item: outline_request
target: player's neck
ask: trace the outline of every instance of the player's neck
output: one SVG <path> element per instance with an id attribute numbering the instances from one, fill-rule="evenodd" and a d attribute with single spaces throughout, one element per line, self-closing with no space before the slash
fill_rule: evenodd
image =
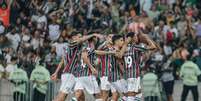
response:
<path id="1" fill-rule="evenodd" d="M 131 45 L 136 45 L 136 42 L 130 42 Z"/>

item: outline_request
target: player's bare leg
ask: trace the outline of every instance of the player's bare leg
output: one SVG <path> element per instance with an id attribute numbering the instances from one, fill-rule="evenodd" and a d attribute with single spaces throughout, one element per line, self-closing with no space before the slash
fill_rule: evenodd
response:
<path id="1" fill-rule="evenodd" d="M 119 96 L 118 92 L 112 92 L 112 97 L 111 101 L 118 101 Z"/>
<path id="2" fill-rule="evenodd" d="M 65 101 L 65 100 L 68 95 L 68 94 L 61 92 L 59 92 L 55 99 L 52 101 Z"/>
<path id="3" fill-rule="evenodd" d="M 78 101 L 85 101 L 85 96 L 83 90 L 76 90 L 75 93 L 75 97 L 77 100 Z"/>
<path id="4" fill-rule="evenodd" d="M 107 101 L 109 93 L 110 92 L 106 90 L 102 90 L 101 93 L 101 98 L 104 100 L 102 101 Z"/>

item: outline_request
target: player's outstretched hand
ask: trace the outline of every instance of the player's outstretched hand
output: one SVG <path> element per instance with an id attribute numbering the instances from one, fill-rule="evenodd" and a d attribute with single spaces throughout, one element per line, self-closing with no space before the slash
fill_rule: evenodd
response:
<path id="1" fill-rule="evenodd" d="M 98 73 L 96 69 L 94 68 L 91 69 L 93 75 L 98 76 Z"/>
<path id="2" fill-rule="evenodd" d="M 55 73 L 51 75 L 51 80 L 57 80 L 57 73 Z"/>

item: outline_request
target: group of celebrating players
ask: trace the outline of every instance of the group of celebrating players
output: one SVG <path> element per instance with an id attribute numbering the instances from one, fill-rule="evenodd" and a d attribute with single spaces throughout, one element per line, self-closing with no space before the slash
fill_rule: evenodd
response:
<path id="1" fill-rule="evenodd" d="M 141 89 L 140 75 L 141 76 L 140 70 L 142 66 L 144 60 L 153 52 L 158 49 L 158 47 L 155 42 L 150 39 L 147 34 L 130 32 L 124 35 L 110 34 L 104 38 L 101 34 L 94 33 L 90 35 L 82 36 L 81 32 L 72 32 L 70 40 L 64 49 L 63 57 L 55 72 L 51 77 L 54 81 L 57 77 L 58 73 L 62 67 L 64 67 L 63 72 L 61 78 L 61 86 L 58 94 L 54 101 L 65 101 L 66 98 L 73 90 L 75 97 L 71 100 L 76 101 L 85 101 L 84 89 L 90 94 L 94 95 L 95 101 L 140 101 L 142 96 Z M 98 40 L 106 40 L 101 44 L 97 45 Z M 110 98 L 109 96 L 110 91 L 112 96 Z"/>

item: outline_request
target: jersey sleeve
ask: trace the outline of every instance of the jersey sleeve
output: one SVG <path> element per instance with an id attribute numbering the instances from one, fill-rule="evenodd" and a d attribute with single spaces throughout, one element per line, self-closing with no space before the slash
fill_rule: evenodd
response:
<path id="1" fill-rule="evenodd" d="M 148 51 L 149 49 L 146 48 L 146 47 L 138 45 L 133 45 L 135 51 L 138 51 L 143 53 Z"/>

